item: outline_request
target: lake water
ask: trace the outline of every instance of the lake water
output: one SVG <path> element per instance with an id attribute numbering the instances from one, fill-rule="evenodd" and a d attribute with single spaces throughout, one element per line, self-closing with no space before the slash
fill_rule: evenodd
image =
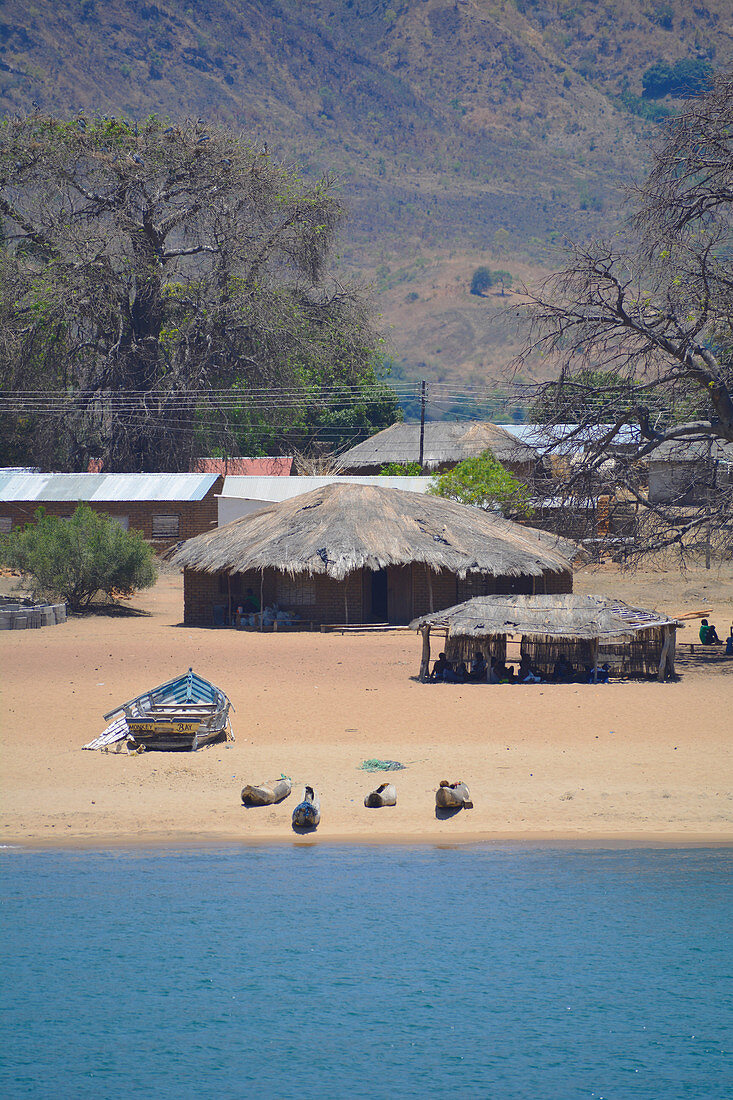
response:
<path id="1" fill-rule="evenodd" d="M 4 1098 L 368 1097 L 424 1097 L 431 1094 L 518 1100 L 729 1098 L 733 1095 L 733 953 L 730 942 L 733 853 L 730 849 L 658 850 L 575 850 L 513 846 L 452 848 L 335 847 L 323 846 L 85 852 L 0 851 L 3 978 L 1 991 L 0 1093 Z"/>

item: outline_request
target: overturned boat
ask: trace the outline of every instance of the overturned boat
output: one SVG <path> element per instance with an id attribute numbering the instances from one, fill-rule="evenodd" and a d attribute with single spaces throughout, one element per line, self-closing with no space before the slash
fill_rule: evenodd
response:
<path id="1" fill-rule="evenodd" d="M 446 780 L 442 780 L 436 792 L 436 810 L 454 810 L 464 808 L 468 809 L 473 807 L 468 786 L 462 780 L 451 784 Z"/>
<path id="2" fill-rule="evenodd" d="M 249 807 L 270 805 L 279 803 L 290 795 L 292 788 L 291 779 L 283 775 L 279 779 L 257 785 L 248 783 L 241 791 L 241 798 L 243 805 Z"/>
<path id="3" fill-rule="evenodd" d="M 112 746 L 126 743 L 128 748 L 161 751 L 194 751 L 204 745 L 221 740 L 234 740 L 229 719 L 230 701 L 221 690 L 189 669 L 188 673 L 175 678 L 138 696 L 104 715 L 105 720 L 112 720 L 102 735 L 82 747 L 86 749 L 107 749 Z"/>
<path id="4" fill-rule="evenodd" d="M 309 786 L 305 786 L 303 800 L 293 809 L 292 822 L 294 828 L 307 829 L 314 829 L 320 822 L 320 800 L 314 789 Z"/>

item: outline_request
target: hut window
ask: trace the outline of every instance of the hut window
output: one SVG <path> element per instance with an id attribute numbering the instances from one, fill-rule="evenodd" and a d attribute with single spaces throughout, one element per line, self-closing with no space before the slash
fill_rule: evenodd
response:
<path id="1" fill-rule="evenodd" d="M 117 522 L 124 531 L 129 531 L 129 516 L 123 515 L 118 516 L 110 516 L 110 518 Z"/>
<path id="2" fill-rule="evenodd" d="M 305 606 L 313 606 L 316 602 L 315 580 L 310 577 L 296 577 L 291 579 L 283 577 L 278 580 L 277 597 L 278 602 L 288 607 Z"/>
<path id="3" fill-rule="evenodd" d="M 5 534 L 10 533 L 12 529 L 12 517 L 6 516 L 0 516 L 0 533 Z"/>
<path id="4" fill-rule="evenodd" d="M 179 534 L 179 515 L 160 515 L 152 515 L 152 538 L 176 538 Z"/>

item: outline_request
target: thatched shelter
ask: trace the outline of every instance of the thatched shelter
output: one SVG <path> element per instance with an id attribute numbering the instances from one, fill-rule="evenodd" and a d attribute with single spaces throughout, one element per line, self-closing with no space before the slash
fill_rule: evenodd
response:
<path id="1" fill-rule="evenodd" d="M 520 655 L 526 655 L 533 666 L 546 676 L 550 675 L 557 659 L 563 654 L 575 667 L 597 669 L 600 664 L 607 663 L 612 673 L 630 675 L 657 675 L 660 680 L 674 675 L 676 621 L 656 612 L 631 607 L 618 600 L 592 595 L 555 594 L 478 597 L 440 612 L 418 618 L 410 624 L 424 637 L 419 679 L 425 681 L 428 675 L 431 630 L 444 632 L 445 652 L 450 660 L 468 660 L 477 649 L 505 661 L 507 639 L 520 641 Z"/>
<path id="2" fill-rule="evenodd" d="M 469 458 L 476 457 L 489 449 L 499 462 L 518 477 L 526 481 L 533 478 L 539 455 L 531 446 L 509 434 L 502 426 L 483 421 L 471 422 L 429 421 L 424 424 L 423 453 L 423 466 L 426 471 L 444 471 Z M 359 474 L 378 474 L 385 464 L 418 462 L 420 452 L 420 424 L 400 422 L 392 425 L 345 452 L 339 459 L 339 469 L 346 473 Z"/>
<path id="3" fill-rule="evenodd" d="M 186 542 L 170 558 L 184 569 L 185 623 L 203 625 L 228 621 L 250 587 L 262 606 L 273 603 L 311 623 L 409 623 L 415 616 L 452 605 L 471 596 L 497 592 L 563 592 L 572 591 L 572 544 L 489 513 L 440 498 L 377 486 L 336 483 L 266 507 Z"/>

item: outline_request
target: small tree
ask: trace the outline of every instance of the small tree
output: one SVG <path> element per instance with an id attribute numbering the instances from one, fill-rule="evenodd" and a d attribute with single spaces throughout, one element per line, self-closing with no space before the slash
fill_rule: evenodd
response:
<path id="1" fill-rule="evenodd" d="M 157 578 L 153 552 L 138 531 L 127 532 L 111 517 L 94 512 L 88 505 L 81 503 L 69 520 L 49 516 L 42 507 L 36 513 L 36 522 L 14 531 L 0 540 L 0 560 L 29 577 L 35 594 L 66 600 L 73 611 L 88 607 L 95 596 L 101 592 L 108 596 L 132 594 L 135 590 L 152 586 Z"/>
<path id="2" fill-rule="evenodd" d="M 504 296 L 506 288 L 511 287 L 513 279 L 512 274 L 508 271 L 500 269 L 492 272 L 492 279 L 494 283 L 499 283 L 501 286 L 501 295 Z"/>
<path id="3" fill-rule="evenodd" d="M 472 277 L 470 288 L 470 294 L 478 296 L 483 296 L 484 292 L 491 287 L 493 283 L 492 271 L 487 266 L 482 266 L 476 269 Z"/>
<path id="4" fill-rule="evenodd" d="M 434 475 L 428 487 L 428 493 L 487 510 L 500 509 L 505 516 L 529 517 L 533 514 L 527 487 L 497 461 L 488 449 L 480 455 L 463 461 L 447 472 Z"/>

